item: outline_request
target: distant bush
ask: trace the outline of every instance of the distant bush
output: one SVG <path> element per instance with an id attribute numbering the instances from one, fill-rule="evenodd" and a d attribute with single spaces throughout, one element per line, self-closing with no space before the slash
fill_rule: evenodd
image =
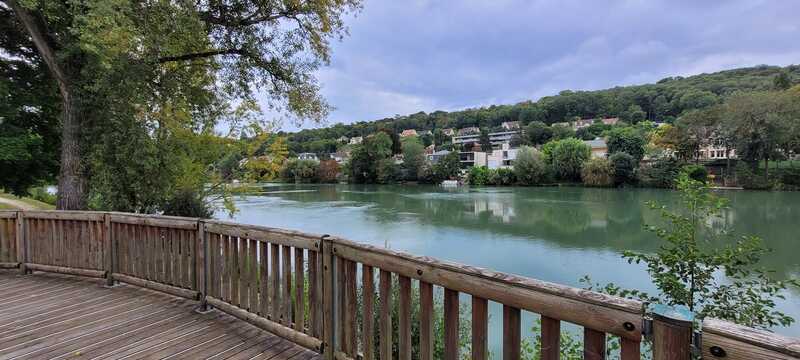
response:
<path id="1" fill-rule="evenodd" d="M 614 175 L 614 181 L 615 185 L 635 184 L 636 176 L 635 174 L 638 161 L 631 155 L 625 152 L 616 152 L 609 157 L 609 161 L 613 169 Z"/>
<path id="2" fill-rule="evenodd" d="M 37 187 L 29 189 L 30 197 L 34 199 L 51 205 L 55 205 L 57 200 L 57 195 L 49 193 L 45 187 Z"/>
<path id="3" fill-rule="evenodd" d="M 487 167 L 483 166 L 476 166 L 471 168 L 470 169 L 467 178 L 467 180 L 470 185 L 477 186 L 487 185 L 489 182 L 490 171 Z"/>
<path id="4" fill-rule="evenodd" d="M 514 170 L 507 168 L 499 168 L 501 169 L 491 170 L 489 176 L 488 183 L 492 185 L 501 186 L 507 186 L 515 184 L 517 180 Z"/>
<path id="5" fill-rule="evenodd" d="M 202 218 L 211 218 L 213 214 L 212 206 L 196 191 L 191 189 L 182 189 L 175 192 L 172 197 L 166 200 L 162 207 L 164 215 L 189 217 Z"/>
<path id="6" fill-rule="evenodd" d="M 700 165 L 693 164 L 689 164 L 682 167 L 681 171 L 687 174 L 689 178 L 693 180 L 698 181 L 705 183 L 708 177 L 708 171 L 704 166 Z"/>
<path id="7" fill-rule="evenodd" d="M 291 182 L 311 183 L 317 181 L 317 174 L 319 166 L 319 162 L 308 160 L 290 159 L 285 162 L 281 170 L 281 177 L 284 181 Z"/>
<path id="8" fill-rule="evenodd" d="M 579 181 L 581 176 L 581 170 L 584 162 L 588 161 L 591 155 L 591 151 L 590 147 L 580 140 L 573 138 L 566 138 L 568 139 L 557 140 L 549 142 L 542 147 L 545 163 L 551 167 L 557 179 L 571 181 Z"/>
<path id="9" fill-rule="evenodd" d="M 764 177 L 759 174 L 755 174 L 747 163 L 741 161 L 737 163 L 736 170 L 736 177 L 739 185 L 746 189 L 757 190 L 767 190 L 772 188 L 773 184 L 769 181 L 765 181 Z"/>
<path id="10" fill-rule="evenodd" d="M 610 161 L 604 158 L 592 158 L 584 164 L 581 173 L 583 183 L 588 186 L 599 187 L 608 187 L 614 185 L 614 172 Z"/>
<path id="11" fill-rule="evenodd" d="M 517 182 L 522 185 L 537 185 L 545 182 L 547 175 L 547 166 L 544 161 L 541 154 L 532 148 L 531 147 L 523 146 L 519 150 L 513 164 L 514 166 L 514 172 Z"/>
<path id="12" fill-rule="evenodd" d="M 675 180 L 679 175 L 682 164 L 681 160 L 671 157 L 664 157 L 662 158 L 656 159 L 640 167 L 637 172 L 638 179 L 640 186 L 662 188 L 675 188 Z"/>
<path id="13" fill-rule="evenodd" d="M 800 189 L 800 167 L 796 166 L 792 166 L 785 168 L 781 168 L 773 170 L 773 172 L 775 177 L 781 185 L 782 189 L 789 190 L 795 190 Z"/>

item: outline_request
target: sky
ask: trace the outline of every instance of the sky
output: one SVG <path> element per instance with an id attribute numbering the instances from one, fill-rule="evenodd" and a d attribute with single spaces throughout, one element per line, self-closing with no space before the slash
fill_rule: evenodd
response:
<path id="1" fill-rule="evenodd" d="M 497 104 L 511 104 L 555 94 L 562 90 L 593 90 L 625 85 L 651 83 L 668 76 L 697 74 L 760 64 L 785 65 L 800 63 L 800 0 L 656 0 L 626 1 L 582 0 L 365 0 L 362 11 L 347 20 L 350 36 L 332 43 L 331 63 L 317 72 L 324 97 L 336 108 L 322 126 L 372 120 L 422 111 L 453 110 Z M 299 129 L 297 125 L 285 121 L 282 129 L 292 131 Z M 320 124 L 305 123 L 300 128 L 320 127 Z"/>

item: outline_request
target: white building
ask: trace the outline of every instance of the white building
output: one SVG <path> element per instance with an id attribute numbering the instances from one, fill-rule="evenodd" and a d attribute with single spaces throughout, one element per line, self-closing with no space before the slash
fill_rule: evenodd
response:
<path id="1" fill-rule="evenodd" d="M 503 122 L 501 125 L 501 127 L 505 130 L 509 131 L 510 130 L 516 130 L 520 128 L 520 122 L 518 121 L 510 121 L 508 122 Z"/>
<path id="2" fill-rule="evenodd" d="M 606 158 L 608 151 L 608 147 L 604 139 L 600 138 L 596 138 L 593 140 L 586 140 L 583 142 L 591 148 L 591 153 L 592 157 L 597 158 Z"/>
<path id="3" fill-rule="evenodd" d="M 361 144 L 363 141 L 363 137 L 359 136 L 355 137 L 350 138 L 349 143 L 349 144 L 354 145 Z"/>
<path id="4" fill-rule="evenodd" d="M 301 153 L 299 154 L 298 155 L 298 159 L 301 160 L 305 160 L 320 161 L 315 153 Z"/>
<path id="5" fill-rule="evenodd" d="M 514 136 L 519 134 L 521 131 L 505 131 L 501 132 L 489 133 L 489 140 L 493 146 L 499 146 L 503 144 L 511 141 Z M 456 136 L 452 137 L 452 144 L 463 144 L 465 145 L 480 143 L 480 135 L 478 132 L 477 134 L 473 134 Z"/>
<path id="6" fill-rule="evenodd" d="M 519 150 L 518 148 L 510 148 L 510 146 L 507 142 L 501 145 L 500 149 L 493 150 L 491 153 L 487 154 L 487 167 L 491 169 L 508 168 L 513 167 L 513 162 L 516 158 Z"/>

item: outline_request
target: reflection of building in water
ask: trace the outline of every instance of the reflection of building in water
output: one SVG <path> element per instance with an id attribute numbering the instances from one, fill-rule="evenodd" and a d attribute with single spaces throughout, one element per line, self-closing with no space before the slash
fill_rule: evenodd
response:
<path id="1" fill-rule="evenodd" d="M 502 201 L 505 199 L 488 198 L 481 198 L 473 200 L 473 212 L 476 216 L 486 212 L 490 213 L 494 217 L 499 218 L 504 223 L 510 223 L 516 215 L 513 207 L 509 201 Z"/>

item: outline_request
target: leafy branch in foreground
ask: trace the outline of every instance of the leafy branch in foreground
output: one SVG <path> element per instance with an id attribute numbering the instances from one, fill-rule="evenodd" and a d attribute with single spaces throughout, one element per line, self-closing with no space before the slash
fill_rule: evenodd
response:
<path id="1" fill-rule="evenodd" d="M 776 309 L 776 299 L 784 299 L 784 292 L 791 287 L 800 287 L 800 281 L 792 279 L 782 281 L 772 278 L 773 271 L 761 267 L 760 259 L 768 251 L 758 236 L 742 236 L 736 237 L 717 221 L 721 212 L 727 208 L 727 200 L 712 193 L 705 183 L 691 179 L 685 172 L 678 177 L 677 187 L 680 192 L 682 209 L 671 211 L 668 207 L 652 202 L 647 203 L 651 209 L 660 212 L 664 225 L 646 225 L 646 229 L 665 242 L 652 254 L 625 251 L 622 256 L 630 263 L 643 264 L 660 294 L 654 295 L 638 290 L 624 289 L 614 284 L 599 286 L 586 277 L 581 280 L 595 290 L 629 298 L 675 306 L 685 306 L 696 314 L 698 318 L 713 317 L 756 328 L 769 328 L 775 326 L 787 326 L 794 322 L 793 318 Z"/>

